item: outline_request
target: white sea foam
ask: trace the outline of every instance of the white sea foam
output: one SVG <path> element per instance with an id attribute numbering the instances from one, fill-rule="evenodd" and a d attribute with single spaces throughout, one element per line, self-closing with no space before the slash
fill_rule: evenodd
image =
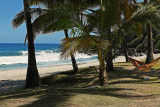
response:
<path id="1" fill-rule="evenodd" d="M 60 53 L 51 51 L 49 50 L 45 50 L 47 51 L 37 51 L 36 53 L 36 57 L 37 63 L 53 62 L 56 62 L 60 61 Z M 28 52 L 26 51 L 21 51 L 22 55 L 23 56 L 6 56 L 0 57 L 0 65 L 6 65 L 21 64 L 27 64 L 28 60 L 28 55 L 27 57 Z M 94 55 L 90 56 L 92 55 L 82 54 L 77 54 L 75 55 L 76 59 L 80 59 L 84 58 L 85 59 L 90 58 L 94 56 L 96 55 Z M 68 61 L 70 59 L 69 57 Z"/>
<path id="2" fill-rule="evenodd" d="M 22 51 L 19 53 L 22 53 L 24 55 L 28 54 L 28 51 Z"/>

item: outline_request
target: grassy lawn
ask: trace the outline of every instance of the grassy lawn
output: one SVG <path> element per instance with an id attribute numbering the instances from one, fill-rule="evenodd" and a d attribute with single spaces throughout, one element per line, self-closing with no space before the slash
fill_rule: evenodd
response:
<path id="1" fill-rule="evenodd" d="M 44 106 L 59 107 L 63 106 L 72 107 L 128 107 L 160 107 L 160 78 L 159 80 L 160 73 L 159 68 L 160 70 L 160 62 L 158 62 L 151 72 L 140 72 L 134 69 L 134 67 L 129 63 L 118 63 L 114 64 L 115 68 L 115 71 L 109 71 L 108 74 L 109 82 L 108 80 L 109 85 L 100 87 L 98 85 L 98 72 L 96 71 L 96 67 L 92 67 L 84 68 L 80 69 L 78 74 L 74 75 L 71 74 L 71 71 L 69 71 L 62 73 L 45 77 L 41 79 L 43 86 L 31 89 L 20 89 L 13 92 L 0 94 L 0 107 L 8 107 L 6 106 L 12 107 L 17 106 L 22 107 L 20 106 L 33 107 L 31 106 L 38 107 Z M 150 80 L 143 80 L 143 78 L 150 76 Z"/>

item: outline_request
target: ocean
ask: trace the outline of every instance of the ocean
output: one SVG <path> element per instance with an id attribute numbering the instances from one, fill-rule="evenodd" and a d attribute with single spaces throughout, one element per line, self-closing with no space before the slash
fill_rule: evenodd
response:
<path id="1" fill-rule="evenodd" d="M 16 69 L 25 68 L 27 67 L 28 59 L 27 45 L 25 45 L 22 43 L 0 43 L 0 70 L 7 70 Z M 71 61 L 69 57 L 67 60 L 64 60 L 60 59 L 60 53 L 61 55 L 59 48 L 60 44 L 48 44 L 36 43 L 35 45 L 36 53 L 36 57 L 37 65 L 38 67 L 51 66 L 65 64 L 71 64 Z M 97 58 L 97 56 L 95 55 L 90 55 L 79 53 L 75 55 L 77 63 L 81 63 L 89 61 L 96 60 Z"/>

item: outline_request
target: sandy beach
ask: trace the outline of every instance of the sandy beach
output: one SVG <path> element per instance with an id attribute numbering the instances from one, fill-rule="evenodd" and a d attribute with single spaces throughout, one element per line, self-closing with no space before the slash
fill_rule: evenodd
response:
<path id="1" fill-rule="evenodd" d="M 27 69 L 19 69 L 15 70 L 12 70 L 0 71 L 0 93 L 2 92 L 6 92 L 14 89 L 20 87 L 24 86 L 25 82 L 26 74 Z M 71 64 L 66 64 L 64 65 L 59 65 L 55 66 L 43 67 L 38 68 L 38 69 L 40 76 L 41 77 L 49 75 L 56 73 L 62 72 L 73 69 Z M 81 63 L 78 63 L 78 67 L 80 68 L 85 67 L 98 65 L 99 64 L 98 60 L 93 61 Z M 125 62 L 125 58 L 124 56 L 120 56 L 118 57 L 114 60 L 113 61 L 114 63 L 121 62 Z M 136 59 L 139 60 L 145 60 L 146 56 L 147 55 L 142 55 L 144 56 L 135 57 L 131 57 Z M 160 57 L 160 54 L 154 54 L 154 58 Z"/>
<path id="2" fill-rule="evenodd" d="M 6 92 L 16 89 L 14 88 L 18 88 L 24 86 L 25 82 L 26 75 L 27 69 L 16 69 L 18 70 L 13 69 L 15 70 L 10 70 L 0 71 L 0 93 L 2 92 Z M 72 70 L 73 69 L 71 64 L 66 64 L 64 65 L 49 66 L 47 67 L 39 67 L 38 69 L 40 76 L 41 77 L 57 73 L 62 72 L 69 70 Z M 96 60 L 94 61 L 86 62 L 82 63 L 78 63 L 78 67 L 80 68 L 85 67 L 98 65 L 98 61 Z"/>

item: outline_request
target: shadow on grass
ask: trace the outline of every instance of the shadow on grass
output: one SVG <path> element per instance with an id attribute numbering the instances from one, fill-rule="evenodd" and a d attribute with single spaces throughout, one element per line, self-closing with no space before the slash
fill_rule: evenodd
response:
<path id="1" fill-rule="evenodd" d="M 138 71 L 128 70 L 124 69 L 124 67 L 119 67 L 119 66 L 115 68 L 115 71 L 111 72 L 108 73 L 108 78 L 110 79 L 117 80 L 112 82 L 111 82 L 109 86 L 107 87 L 95 88 L 91 88 L 91 86 L 98 85 L 98 72 L 96 71 L 96 67 L 92 67 L 80 69 L 78 74 L 72 75 L 71 72 L 73 71 L 64 72 L 59 74 L 55 74 L 47 77 L 42 78 L 42 83 L 43 85 L 47 85 L 49 86 L 44 86 L 37 88 L 21 90 L 10 93 L 8 93 L 0 94 L 0 101 L 2 101 L 8 99 L 16 99 L 29 98 L 35 96 L 36 96 L 37 100 L 35 101 L 30 102 L 27 104 L 22 106 L 24 106 L 29 107 L 34 105 L 35 106 L 55 106 L 53 107 L 62 106 L 69 106 L 68 102 L 67 102 L 70 98 L 75 96 L 78 94 L 98 95 L 101 96 L 109 96 L 127 99 L 129 98 L 133 99 L 142 98 L 142 99 L 149 98 L 155 95 L 145 95 L 133 94 L 135 95 L 123 93 L 119 93 L 119 91 L 133 91 L 136 89 L 128 88 L 118 88 L 113 84 L 117 84 L 121 83 L 125 84 L 132 83 L 132 84 L 137 83 L 143 83 L 143 80 L 139 79 L 141 76 L 146 75 L 150 75 L 155 76 L 155 75 L 148 73 L 139 73 Z M 121 81 L 120 78 L 127 78 L 138 79 L 136 80 L 125 80 Z"/>
<path id="2" fill-rule="evenodd" d="M 9 99 L 17 99 L 26 98 L 34 96 L 38 96 L 36 101 L 30 102 L 29 104 L 23 105 L 21 107 L 25 106 L 26 107 L 30 107 L 34 105 L 35 106 L 55 106 L 53 107 L 62 106 L 69 106 L 68 103 L 66 103 L 67 100 L 72 97 L 77 95 L 78 94 L 98 95 L 101 96 L 110 96 L 120 98 L 131 98 L 129 99 L 136 98 L 147 98 L 152 96 L 154 95 L 133 95 L 121 94 L 117 92 L 120 91 L 126 90 L 131 91 L 135 89 L 127 88 L 107 88 L 89 89 L 85 89 L 71 88 L 67 88 L 59 89 L 52 86 L 46 88 L 42 87 L 38 89 L 34 89 L 22 90 L 22 91 L 9 94 L 5 98 L 1 98 L 0 100 Z"/>
<path id="3" fill-rule="evenodd" d="M 6 92 L 13 91 L 13 90 L 24 86 L 25 85 L 25 81 L 23 80 L 0 80 L 0 94 L 2 92 Z"/>
<path id="4" fill-rule="evenodd" d="M 158 77 L 156 78 L 160 77 L 160 72 L 157 70 L 153 70 L 146 72 L 141 72 L 137 70 L 133 69 L 134 70 L 130 70 L 126 69 L 123 65 L 123 67 L 117 66 L 116 68 L 115 66 L 115 71 L 109 72 L 109 77 L 107 78 L 111 79 L 115 79 L 126 78 L 141 79 L 143 79 L 141 78 L 145 76 L 152 77 Z"/>

